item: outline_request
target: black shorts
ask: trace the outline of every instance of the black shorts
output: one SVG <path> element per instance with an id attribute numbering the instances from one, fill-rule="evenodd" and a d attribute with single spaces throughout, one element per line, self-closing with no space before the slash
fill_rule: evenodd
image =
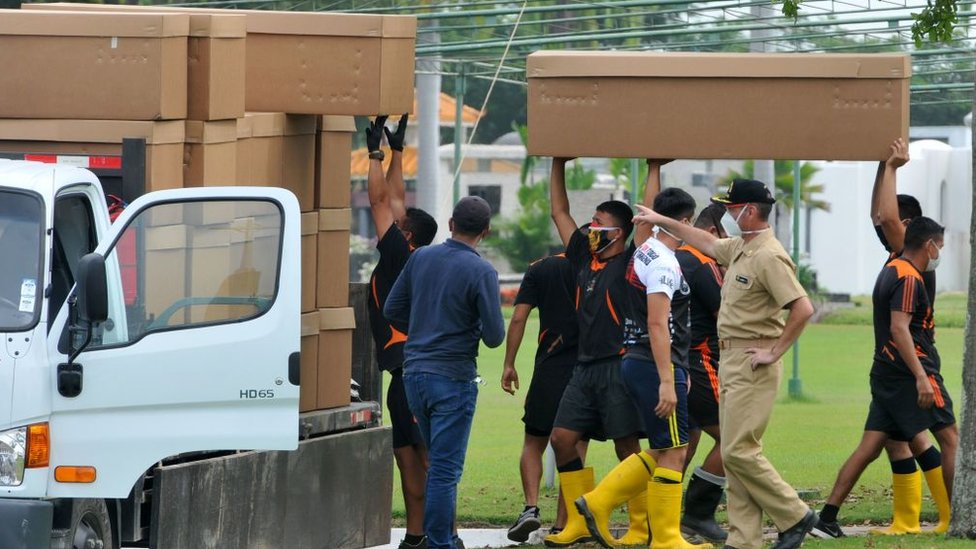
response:
<path id="1" fill-rule="evenodd" d="M 574 364 L 556 361 L 549 362 L 545 361 L 535 367 L 525 400 L 522 420 L 525 425 L 525 433 L 530 436 L 543 437 L 548 437 L 552 429 L 561 398 L 573 374 Z"/>
<path id="2" fill-rule="evenodd" d="M 910 441 L 919 433 L 927 430 L 936 431 L 955 424 L 952 401 L 940 375 L 928 375 L 935 392 L 934 406 L 928 409 L 919 408 L 917 404 L 918 394 L 914 379 L 909 377 L 886 377 L 872 376 L 870 381 L 872 398 L 864 430 L 885 432 L 893 440 Z"/>
<path id="3" fill-rule="evenodd" d="M 618 439 L 641 434 L 642 426 L 636 407 L 625 386 L 620 371 L 621 360 L 617 357 L 585 364 L 577 364 L 563 394 L 553 426 L 575 431 L 595 440 Z"/>
<path id="4" fill-rule="evenodd" d="M 394 449 L 416 445 L 424 446 L 423 439 L 416 421 L 409 407 L 403 383 L 403 368 L 397 368 L 391 371 L 391 379 L 387 391 L 386 406 L 392 425 L 392 445 Z"/>
<path id="5" fill-rule="evenodd" d="M 699 429 L 719 425 L 718 386 L 717 372 L 713 379 L 707 372 L 691 369 L 689 373 L 690 389 L 688 396 L 689 427 L 693 429 Z"/>
<path id="6" fill-rule="evenodd" d="M 685 446 L 688 442 L 688 420 L 687 375 L 685 369 L 672 367 L 677 404 L 671 415 L 665 418 L 658 417 L 654 411 L 659 401 L 660 378 L 657 367 L 653 360 L 637 356 L 627 356 L 622 361 L 621 372 L 627 388 L 635 402 L 642 418 L 650 448 L 654 450 L 664 450 Z"/>

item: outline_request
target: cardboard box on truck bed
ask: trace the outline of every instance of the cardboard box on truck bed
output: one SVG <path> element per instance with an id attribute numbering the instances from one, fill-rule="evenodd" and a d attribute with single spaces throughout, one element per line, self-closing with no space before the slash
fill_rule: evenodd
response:
<path id="1" fill-rule="evenodd" d="M 307 114 L 371 115 L 378 113 L 403 113 L 412 110 L 416 18 L 412 16 L 345 14 L 314 12 L 281 12 L 265 10 L 234 10 L 234 14 L 247 16 L 246 73 L 246 107 L 247 111 Z M 60 4 L 62 9 L 109 10 L 130 10 L 135 9 L 165 13 L 207 13 L 226 14 L 227 10 L 153 6 L 120 6 Z"/>
<path id="2" fill-rule="evenodd" d="M 239 184 L 248 185 L 281 187 L 292 191 L 298 199 L 302 212 L 314 211 L 315 181 L 315 148 L 316 118 L 308 115 L 287 115 L 283 113 L 247 113 L 245 117 L 237 120 L 238 157 L 237 162 Z"/>
<path id="3" fill-rule="evenodd" d="M 222 120 L 220 121 L 186 121 L 186 145 L 184 151 L 184 186 L 189 187 L 239 185 L 237 177 L 237 120 Z"/>
<path id="4" fill-rule="evenodd" d="M 145 120 L 183 119 L 187 112 L 187 38 L 189 31 L 188 15 L 149 13 L 80 13 L 49 11 L 1 10 L 0 15 L 0 62 L 4 75 L 0 82 L 0 118 L 55 118 Z"/>
<path id="5" fill-rule="evenodd" d="M 886 160 L 892 140 L 908 136 L 910 57 L 902 54 L 756 54 L 539 51 L 527 57 L 529 155 L 648 158 Z"/>
<path id="6" fill-rule="evenodd" d="M 189 13 L 187 69 L 187 109 L 186 118 L 192 120 L 213 120 L 238 118 L 244 115 L 244 89 L 246 17 L 229 12 L 224 14 L 200 13 Z M 146 6 L 58 3 L 23 4 L 23 10 L 94 12 L 113 12 L 150 13 Z"/>
<path id="7" fill-rule="evenodd" d="M 322 116 L 320 122 L 320 131 L 317 136 L 315 203 L 317 208 L 349 208 L 351 204 L 351 170 L 350 161 L 352 150 L 352 138 L 356 130 L 354 118 L 345 116 Z"/>
<path id="8" fill-rule="evenodd" d="M 1 119 L 0 124 L 0 152 L 66 156 L 70 157 L 91 156 L 117 156 L 122 154 L 122 143 L 124 138 L 146 139 L 146 192 L 183 187 L 183 149 L 185 138 L 184 121 L 161 121 L 77 120 L 33 119 Z M 134 196 L 125 198 L 132 201 Z M 81 164 L 93 168 L 98 167 Z"/>
<path id="9" fill-rule="evenodd" d="M 316 298 L 318 308 L 347 307 L 349 302 L 349 241 L 351 222 L 351 209 L 327 209 L 319 210 L 319 233 L 317 237 L 318 256 Z"/>
<path id="10" fill-rule="evenodd" d="M 355 317 L 353 309 L 348 307 L 319 309 L 320 324 L 317 381 L 317 409 L 323 409 L 344 406 L 350 404 L 350 388 L 352 357 L 352 337 L 355 326 Z"/>

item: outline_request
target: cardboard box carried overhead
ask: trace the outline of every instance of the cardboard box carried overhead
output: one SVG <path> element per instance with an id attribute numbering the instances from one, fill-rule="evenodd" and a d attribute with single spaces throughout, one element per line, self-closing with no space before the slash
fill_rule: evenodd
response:
<path id="1" fill-rule="evenodd" d="M 180 14 L 136 13 L 74 13 L 54 11 L 1 10 L 0 15 L 0 63 L 4 74 L 0 82 L 0 118 L 52 118 L 150 120 L 178 119 L 186 117 L 188 16 Z"/>
<path id="2" fill-rule="evenodd" d="M 889 145 L 895 138 L 908 136 L 911 64 L 907 54 L 752 54 L 541 51 L 527 57 L 529 155 L 653 158 L 844 160 L 883 160 L 889 156 Z"/>
<path id="3" fill-rule="evenodd" d="M 207 13 L 189 13 L 189 31 L 187 65 L 188 101 L 186 118 L 193 120 L 213 120 L 238 118 L 244 115 L 245 40 L 246 32 L 246 17 L 229 11 L 225 11 L 221 14 Z M 61 3 L 23 4 L 23 10 L 45 10 L 89 12 L 98 11 L 149 13 L 145 6 Z"/>
<path id="4" fill-rule="evenodd" d="M 414 16 L 343 14 L 316 12 L 281 12 L 265 10 L 234 10 L 234 14 L 245 15 L 247 19 L 246 72 L 246 110 L 251 111 L 304 114 L 366 115 L 411 112 L 413 105 L 414 59 L 417 24 Z M 85 10 L 141 9 L 160 12 L 226 14 L 227 10 L 149 6 L 83 5 Z M 76 9 L 74 3 L 59 4 L 65 9 Z"/>

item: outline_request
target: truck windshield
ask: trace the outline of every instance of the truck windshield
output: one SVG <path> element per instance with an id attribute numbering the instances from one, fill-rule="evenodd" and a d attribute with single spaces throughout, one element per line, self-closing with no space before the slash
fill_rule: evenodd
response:
<path id="1" fill-rule="evenodd" d="M 39 196 L 28 192 L 0 188 L 0 332 L 17 332 L 32 329 L 37 321 L 43 289 L 41 273 L 42 261 L 43 205 Z"/>

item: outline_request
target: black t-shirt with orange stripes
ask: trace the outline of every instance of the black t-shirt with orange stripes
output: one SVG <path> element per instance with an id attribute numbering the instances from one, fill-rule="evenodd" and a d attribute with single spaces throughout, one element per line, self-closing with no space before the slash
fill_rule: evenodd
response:
<path id="1" fill-rule="evenodd" d="M 690 318 L 691 324 L 690 349 L 701 355 L 708 354 L 713 357 L 714 366 L 717 367 L 719 349 L 717 331 L 717 314 L 721 303 L 722 275 L 715 260 L 705 255 L 690 245 L 685 245 L 678 248 L 675 253 L 691 292 Z M 697 361 L 691 361 L 691 368 L 703 368 Z"/>
<path id="2" fill-rule="evenodd" d="M 909 330 L 915 347 L 914 351 L 927 374 L 938 374 L 940 370 L 940 359 L 934 343 L 935 328 L 931 303 L 921 274 L 908 260 L 897 258 L 889 262 L 882 270 L 877 279 L 873 294 L 875 345 L 874 361 L 871 372 L 871 376 L 888 377 L 914 377 L 907 365 L 902 359 L 893 340 L 890 328 L 892 311 L 900 311 L 911 315 Z"/>
<path id="3" fill-rule="evenodd" d="M 577 274 L 575 299 L 579 328 L 578 359 L 579 363 L 589 363 L 623 355 L 623 312 L 628 300 L 629 290 L 625 275 L 630 260 L 635 250 L 633 244 L 629 245 L 624 252 L 606 260 L 601 260 L 591 253 L 587 237 L 580 231 L 575 231 L 566 248 L 566 256 Z"/>
<path id="4" fill-rule="evenodd" d="M 411 252 L 411 246 L 398 228 L 392 225 L 376 245 L 380 255 L 379 261 L 373 271 L 370 280 L 369 318 L 376 349 L 377 361 L 380 369 L 390 371 L 401 367 L 403 363 L 403 348 L 407 338 L 405 333 L 390 324 L 383 314 L 383 306 L 395 282 L 409 259 Z"/>
<path id="5" fill-rule="evenodd" d="M 515 305 L 524 304 L 539 309 L 540 332 L 538 338 L 538 346 L 535 358 L 535 367 L 543 363 L 574 365 L 577 359 L 579 330 L 574 303 L 577 274 L 564 254 L 559 254 L 538 260 L 530 265 L 524 275 L 515 301 Z"/>

